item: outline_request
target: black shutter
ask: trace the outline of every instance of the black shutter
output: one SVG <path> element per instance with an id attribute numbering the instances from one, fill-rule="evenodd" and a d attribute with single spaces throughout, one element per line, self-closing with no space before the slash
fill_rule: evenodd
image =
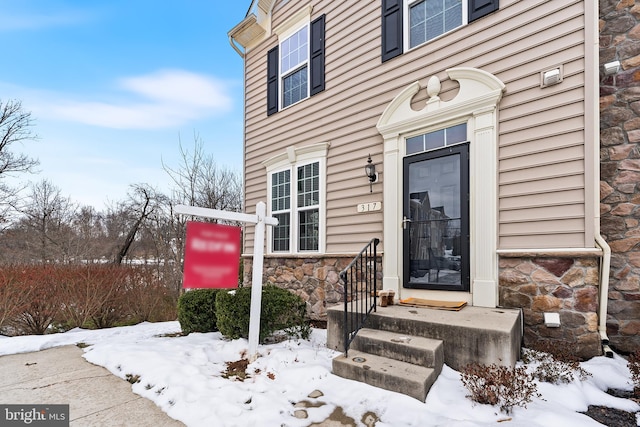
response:
<path id="1" fill-rule="evenodd" d="M 468 22 L 472 22 L 493 12 L 499 9 L 499 0 L 468 0 Z"/>
<path id="2" fill-rule="evenodd" d="M 311 52 L 310 63 L 310 96 L 314 95 L 324 90 L 325 88 L 325 16 L 324 14 L 311 22 L 311 40 L 310 48 Z"/>
<path id="3" fill-rule="evenodd" d="M 278 91 L 279 69 L 278 65 L 279 61 L 279 54 L 278 45 L 272 49 L 268 51 L 267 58 L 267 115 L 272 115 L 278 111 Z"/>
<path id="4" fill-rule="evenodd" d="M 403 52 L 403 0 L 382 0 L 382 62 L 386 61 L 402 54 Z"/>

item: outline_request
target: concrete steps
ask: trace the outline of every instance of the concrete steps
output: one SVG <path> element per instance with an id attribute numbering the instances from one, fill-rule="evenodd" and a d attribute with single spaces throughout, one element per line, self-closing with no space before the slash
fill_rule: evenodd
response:
<path id="1" fill-rule="evenodd" d="M 357 350 L 367 353 L 383 356 L 400 361 L 426 367 L 435 368 L 439 375 L 443 364 L 443 341 L 379 330 L 364 328 L 358 332 L 354 341 L 351 346 L 351 349 Z"/>
<path id="2" fill-rule="evenodd" d="M 350 349 L 348 357 L 341 355 L 333 360 L 333 373 L 341 377 L 358 381 L 380 388 L 405 394 L 419 400 L 424 401 L 429 390 L 438 376 L 433 369 L 395 360 L 389 358 L 361 352 Z"/>
<path id="3" fill-rule="evenodd" d="M 333 359 L 333 372 L 337 375 L 408 395 L 423 401 L 440 372 L 444 363 L 459 371 L 470 362 L 514 366 L 519 357 L 522 337 L 522 319 L 519 310 L 473 307 L 468 306 L 457 312 L 392 305 L 387 307 L 377 307 L 377 311 L 370 313 L 364 329 L 360 330 L 352 343 L 347 358 L 343 355 Z M 327 346 L 333 350 L 344 351 L 344 317 L 343 306 L 328 307 Z"/>
<path id="4" fill-rule="evenodd" d="M 343 355 L 334 358 L 332 363 L 333 373 L 342 377 L 362 382 L 388 390 L 402 393 L 423 401 L 442 369 L 443 363 L 443 346 L 442 341 L 381 330 L 365 329 L 359 331 L 351 346 L 347 358 Z"/>

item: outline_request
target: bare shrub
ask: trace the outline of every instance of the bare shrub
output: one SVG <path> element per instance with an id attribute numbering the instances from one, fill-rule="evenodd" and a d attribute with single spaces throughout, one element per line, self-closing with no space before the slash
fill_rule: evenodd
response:
<path id="1" fill-rule="evenodd" d="M 32 334 L 41 335 L 45 333 L 52 323 L 60 311 L 61 303 L 59 292 L 55 266 L 49 265 L 35 265 L 31 266 L 23 266 L 16 277 L 20 284 L 21 291 L 30 296 L 16 316 L 12 318 L 9 322 L 18 334 Z"/>
<path id="2" fill-rule="evenodd" d="M 55 276 L 60 304 L 60 309 L 56 319 L 59 329 L 66 330 L 73 327 L 96 328 L 105 328 L 115 326 L 128 317 L 123 295 L 128 269 L 117 265 L 109 264 L 92 264 L 88 265 L 55 266 Z"/>
<path id="3" fill-rule="evenodd" d="M 99 303 L 96 297 L 92 294 L 87 277 L 89 273 L 88 267 L 58 266 L 59 290 L 61 299 L 63 301 L 58 321 L 64 323 L 63 329 L 67 329 L 75 327 L 82 327 L 90 319 L 91 315 Z"/>
<path id="4" fill-rule="evenodd" d="M 31 290 L 23 287 L 20 279 L 22 274 L 21 267 L 16 265 L 9 265 L 0 267 L 0 332 L 4 332 L 4 327 L 13 319 L 17 317 L 25 308 L 31 297 Z"/>
<path id="5" fill-rule="evenodd" d="M 149 266 L 137 266 L 135 267 L 130 267 L 126 279 L 123 295 L 125 302 L 127 314 L 133 322 L 152 321 L 160 321 L 175 320 L 177 316 L 176 308 L 177 304 L 174 294 L 164 283 L 157 269 Z"/>
<path id="6" fill-rule="evenodd" d="M 91 316 L 93 324 L 96 328 L 106 328 L 115 326 L 126 318 L 124 299 L 123 295 L 125 288 L 127 269 L 117 265 L 106 265 L 102 267 L 102 274 L 94 277 L 92 284 L 95 288 L 99 296 L 101 303 L 98 308 Z"/>
<path id="7" fill-rule="evenodd" d="M 42 264 L 37 265 L 22 265 L 0 266 L 0 331 L 8 335 L 41 334 L 48 332 L 69 330 L 74 327 L 103 328 L 146 321 L 176 320 L 176 298 L 163 283 L 160 273 L 151 266 L 126 266 L 109 264 L 65 265 Z"/>
<path id="8" fill-rule="evenodd" d="M 505 414 L 510 414 L 515 406 L 526 407 L 526 404 L 531 402 L 534 397 L 541 397 L 537 390 L 537 386 L 532 377 L 523 366 L 511 368 L 494 364 L 484 365 L 473 363 L 466 366 L 461 373 L 462 384 L 472 393 L 468 396 L 472 401 L 482 404 L 497 405 Z"/>
<path id="9" fill-rule="evenodd" d="M 580 367 L 579 358 L 572 354 L 568 349 L 566 345 L 554 342 L 541 342 L 535 346 L 535 349 L 523 349 L 523 354 L 522 358 L 525 363 L 533 363 L 537 364 L 533 372 L 533 376 L 540 381 L 555 384 L 563 383 L 567 384 L 572 382 L 577 378 L 584 382 L 591 374 Z"/>
<path id="10" fill-rule="evenodd" d="M 127 324 L 133 324 L 145 321 L 163 321 L 176 319 L 176 302 L 171 293 L 164 284 L 156 269 L 149 266 L 135 266 L 111 265 L 93 265 L 81 271 L 77 278 L 82 282 L 77 290 L 81 291 L 81 300 L 86 308 L 85 317 L 88 313 L 95 328 L 103 328 Z"/>

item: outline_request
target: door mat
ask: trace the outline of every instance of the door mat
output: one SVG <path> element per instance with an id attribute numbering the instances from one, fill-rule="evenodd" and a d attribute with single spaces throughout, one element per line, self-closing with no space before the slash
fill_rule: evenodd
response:
<path id="1" fill-rule="evenodd" d="M 447 301 L 433 300 L 417 298 L 410 298 L 402 299 L 399 301 L 399 305 L 436 309 L 454 311 L 459 311 L 466 306 L 467 303 L 463 301 Z"/>

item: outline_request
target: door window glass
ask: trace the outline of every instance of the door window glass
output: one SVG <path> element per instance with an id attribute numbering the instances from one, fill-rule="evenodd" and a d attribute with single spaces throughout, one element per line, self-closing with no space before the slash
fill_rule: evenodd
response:
<path id="1" fill-rule="evenodd" d="M 431 150 L 463 142 L 467 140 L 467 123 L 462 123 L 462 124 L 412 137 L 406 139 L 406 154 L 408 155 Z"/>
<path id="2" fill-rule="evenodd" d="M 406 227 L 404 231 L 405 246 L 405 287 L 460 290 L 466 288 L 468 283 L 468 246 L 468 154 L 468 144 L 448 149 L 427 153 L 411 158 L 405 158 L 405 207 Z"/>

